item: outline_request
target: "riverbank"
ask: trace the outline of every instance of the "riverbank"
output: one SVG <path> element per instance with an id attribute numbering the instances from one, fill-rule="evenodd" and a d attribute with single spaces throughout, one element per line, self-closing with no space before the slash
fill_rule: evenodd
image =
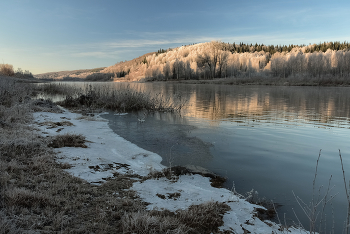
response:
<path id="1" fill-rule="evenodd" d="M 146 217 L 150 211 L 156 211 L 164 213 L 185 211 L 197 206 L 215 206 L 217 210 L 220 206 L 222 215 L 215 215 L 218 220 L 222 219 L 219 231 L 232 231 L 232 233 L 245 233 L 245 230 L 255 233 L 264 233 L 277 232 L 280 226 L 269 221 L 261 221 L 257 216 L 257 209 L 265 209 L 259 206 L 251 204 L 229 190 L 211 187 L 209 178 L 198 175 L 186 174 L 169 178 L 163 177 L 159 178 L 151 176 L 166 168 L 161 163 L 161 157 L 151 152 L 142 149 L 118 136 L 108 127 L 108 123 L 99 116 L 87 117 L 80 114 L 73 113 L 63 109 L 63 113 L 54 113 L 38 112 L 34 114 L 34 120 L 43 137 L 61 135 L 72 133 L 85 136 L 87 148 L 66 147 L 55 150 L 58 163 L 71 167 L 63 170 L 92 184 L 108 184 L 120 175 L 124 177 L 129 176 L 132 186 L 127 190 L 135 195 L 145 206 L 138 212 L 143 212 Z M 69 126 L 55 127 L 50 123 L 59 123 L 63 120 L 73 124 Z M 136 214 L 132 214 L 133 219 L 144 219 L 144 217 L 135 217 Z M 117 190 L 115 194 L 116 198 L 121 191 Z M 289 228 L 292 232 L 297 229 Z"/>
<path id="2" fill-rule="evenodd" d="M 315 77 L 303 77 L 305 76 L 297 77 L 289 77 L 285 78 L 275 77 L 265 77 L 261 76 L 243 77 L 236 77 L 220 78 L 210 79 L 188 80 L 184 79 L 176 80 L 172 80 L 169 82 L 175 82 L 187 84 L 211 84 L 234 85 L 255 85 L 278 86 L 318 86 L 335 87 L 342 86 L 346 87 L 350 86 L 350 76 L 339 77 L 335 77 L 327 75 L 329 76 Z M 154 81 L 157 82 L 157 80 Z"/>
<path id="3" fill-rule="evenodd" d="M 26 87 L 8 81 L 0 83 L 0 93 L 1 99 L 0 118 L 0 168 L 1 195 L 0 204 L 0 233 L 53 233 L 57 232 L 94 233 L 216 233 L 283 233 L 286 229 L 265 219 L 258 214 L 264 213 L 264 208 L 247 202 L 243 197 L 226 189 L 211 187 L 211 179 L 194 173 L 178 173 L 172 168 L 166 168 L 161 165 L 161 156 L 142 149 L 118 136 L 108 127 L 108 123 L 96 113 L 74 113 L 58 106 L 48 100 L 33 100 L 29 97 L 31 90 L 30 86 Z M 288 228 L 293 233 L 301 233 L 293 228 Z M 143 123 L 135 119 L 135 124 Z"/>

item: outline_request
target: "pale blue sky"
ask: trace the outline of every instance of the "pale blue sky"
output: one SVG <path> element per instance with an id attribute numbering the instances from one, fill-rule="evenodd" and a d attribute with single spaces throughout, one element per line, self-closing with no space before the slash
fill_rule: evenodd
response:
<path id="1" fill-rule="evenodd" d="M 126 0 L 122 1 L 114 0 L 55 0 L 1 0 L 0 5 L 1 12 L 0 21 L 0 62 L 12 64 L 15 69 L 20 68 L 30 71 L 34 74 L 52 71 L 70 70 L 110 66 L 120 61 L 132 59 L 146 53 L 188 44 L 218 40 L 231 43 L 236 42 L 274 44 L 302 44 L 317 43 L 327 41 L 350 41 L 350 0 L 335 1 L 315 0 L 291 1 L 284 0 L 268 1 L 239 1 L 227 0 L 223 1 L 183 0 L 178 1 L 156 0 L 141 1 L 137 0 Z"/>

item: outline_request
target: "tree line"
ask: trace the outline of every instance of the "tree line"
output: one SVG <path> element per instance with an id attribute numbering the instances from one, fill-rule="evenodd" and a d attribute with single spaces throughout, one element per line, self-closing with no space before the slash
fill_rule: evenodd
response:
<path id="1" fill-rule="evenodd" d="M 107 68 L 101 72 L 112 73 L 121 72 L 127 70 L 128 74 L 124 76 L 131 80 L 137 80 L 144 78 L 151 80 L 205 79 L 209 79 L 231 77 L 237 77 L 241 78 L 254 76 L 283 78 L 294 77 L 321 77 L 328 76 L 341 77 L 350 76 L 350 47 L 348 42 L 327 42 L 310 45 L 289 45 L 277 46 L 260 44 L 226 43 L 218 41 L 189 45 L 166 50 L 161 49 L 154 53 L 149 54 L 134 61 L 122 62 Z"/>

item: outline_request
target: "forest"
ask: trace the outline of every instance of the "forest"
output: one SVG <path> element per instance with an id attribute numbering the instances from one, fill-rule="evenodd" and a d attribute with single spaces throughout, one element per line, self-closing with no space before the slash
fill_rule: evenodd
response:
<path id="1" fill-rule="evenodd" d="M 350 45 L 346 42 L 327 42 L 309 45 L 288 45 L 278 46 L 259 44 L 226 43 L 218 41 L 183 46 L 171 49 L 161 49 L 154 53 L 150 53 L 133 60 L 121 62 L 106 68 L 100 72 L 109 73 L 114 73 L 116 77 L 124 77 L 129 80 L 182 80 L 226 78 L 250 78 L 254 77 L 265 78 L 299 78 L 322 79 L 326 78 L 330 80 L 334 78 L 338 80 L 350 77 Z"/>

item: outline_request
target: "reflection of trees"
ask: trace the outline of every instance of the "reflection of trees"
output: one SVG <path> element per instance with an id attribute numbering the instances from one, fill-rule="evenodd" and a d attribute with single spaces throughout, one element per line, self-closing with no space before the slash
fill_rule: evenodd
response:
<path id="1" fill-rule="evenodd" d="M 186 111 L 186 115 L 215 121 L 222 120 L 244 122 L 248 120 L 257 121 L 273 122 L 277 119 L 281 121 L 302 122 L 310 122 L 322 125 L 340 125 L 348 124 L 350 115 L 350 88 L 346 87 L 282 87 L 260 86 L 236 86 L 214 85 L 196 85 L 180 84 L 158 83 L 129 83 L 129 87 L 138 91 L 147 92 L 154 94 L 159 94 L 173 102 L 175 95 L 181 94 L 181 98 L 188 100 Z M 112 83 L 117 87 L 126 84 Z"/>
<path id="2" fill-rule="evenodd" d="M 197 86 L 191 96 L 188 111 L 189 116 L 205 118 L 211 120 L 220 120 L 224 119 L 232 121 L 258 120 L 259 121 L 274 121 L 278 119 L 285 121 L 304 121 L 324 124 L 328 124 L 344 122 L 350 116 L 349 101 L 349 88 L 331 88 L 297 87 L 259 87 L 213 86 Z"/>

